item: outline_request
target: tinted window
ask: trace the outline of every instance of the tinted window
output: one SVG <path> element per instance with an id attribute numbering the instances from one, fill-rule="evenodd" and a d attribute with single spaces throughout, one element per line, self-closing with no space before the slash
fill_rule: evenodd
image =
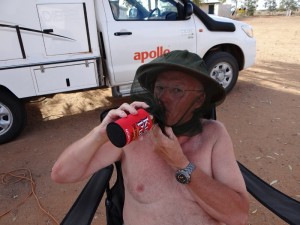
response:
<path id="1" fill-rule="evenodd" d="M 178 10 L 183 8 L 179 3 L 173 0 L 109 0 L 114 17 L 117 20 L 136 20 L 140 21 L 157 20 L 178 20 Z"/>

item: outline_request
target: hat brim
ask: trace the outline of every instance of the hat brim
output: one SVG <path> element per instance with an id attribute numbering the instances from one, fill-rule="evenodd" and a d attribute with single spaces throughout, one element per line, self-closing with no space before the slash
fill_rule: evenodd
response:
<path id="1" fill-rule="evenodd" d="M 141 86 L 151 92 L 153 92 L 153 86 L 156 80 L 157 76 L 161 73 L 165 71 L 179 71 L 187 74 L 188 75 L 193 77 L 201 82 L 205 90 L 206 98 L 209 102 L 207 103 L 212 103 L 217 105 L 223 102 L 226 96 L 225 89 L 216 81 L 212 78 L 207 75 L 203 74 L 196 70 L 183 66 L 173 63 L 149 63 L 143 65 L 139 67 L 136 73 L 137 78 Z"/>

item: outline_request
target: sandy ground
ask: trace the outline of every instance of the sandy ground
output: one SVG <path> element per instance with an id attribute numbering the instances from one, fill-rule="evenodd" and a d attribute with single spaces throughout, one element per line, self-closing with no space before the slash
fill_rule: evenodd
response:
<path id="1" fill-rule="evenodd" d="M 246 18 L 245 21 L 253 26 L 257 44 L 257 56 L 256 65 L 241 73 L 236 86 L 222 105 L 217 108 L 218 119 L 226 125 L 232 137 L 237 158 L 241 162 L 264 180 L 293 198 L 300 200 L 300 156 L 299 152 L 300 140 L 300 126 L 299 122 L 300 110 L 300 16 L 296 17 L 266 17 Z M 50 178 L 50 171 L 55 161 L 65 147 L 85 134 L 99 122 L 99 113 L 105 108 L 119 104 L 127 99 L 112 99 L 109 89 L 104 89 L 70 94 L 61 94 L 27 104 L 28 112 L 28 123 L 24 131 L 17 140 L 0 146 L 0 173 L 26 168 L 30 170 L 36 186 L 36 195 L 43 207 L 48 211 L 60 222 L 86 182 L 64 185 L 53 183 Z M 24 203 L 16 207 L 26 196 L 30 191 L 30 183 L 24 180 L 7 185 L 0 184 L 0 215 L 12 208 L 11 212 L 0 218 L 0 224 L 31 225 L 56 224 L 53 220 L 42 212 L 33 196 L 29 197 Z M 279 225 L 286 224 L 251 197 L 250 217 L 249 224 L 256 225 Z M 102 205 L 97 211 L 93 224 L 99 224 L 104 218 L 104 213 Z"/>

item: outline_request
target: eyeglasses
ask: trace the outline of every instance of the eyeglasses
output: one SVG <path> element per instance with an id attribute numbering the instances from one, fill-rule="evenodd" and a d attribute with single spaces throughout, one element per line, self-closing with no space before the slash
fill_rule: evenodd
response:
<path id="1" fill-rule="evenodd" d="M 182 98 L 184 96 L 185 92 L 190 91 L 203 92 L 203 90 L 184 90 L 180 88 L 176 87 L 170 87 L 158 85 L 155 85 L 154 90 L 154 94 L 158 97 L 159 97 L 163 94 L 165 90 L 168 90 L 169 93 L 172 97 L 177 98 Z"/>

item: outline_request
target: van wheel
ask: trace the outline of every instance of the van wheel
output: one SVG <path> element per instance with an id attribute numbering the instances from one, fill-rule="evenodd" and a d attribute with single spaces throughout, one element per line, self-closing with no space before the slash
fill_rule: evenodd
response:
<path id="1" fill-rule="evenodd" d="M 26 111 L 23 102 L 21 102 L 18 98 L 11 94 L 5 91 L 0 90 L 0 144 L 6 143 L 6 142 L 10 141 L 15 138 L 20 134 L 23 129 L 26 122 Z"/>
<path id="2" fill-rule="evenodd" d="M 222 85 L 227 93 L 229 93 L 235 85 L 238 77 L 239 69 L 236 59 L 230 54 L 226 52 L 217 52 L 207 56 L 204 60 L 205 60 L 210 76 Z"/>

